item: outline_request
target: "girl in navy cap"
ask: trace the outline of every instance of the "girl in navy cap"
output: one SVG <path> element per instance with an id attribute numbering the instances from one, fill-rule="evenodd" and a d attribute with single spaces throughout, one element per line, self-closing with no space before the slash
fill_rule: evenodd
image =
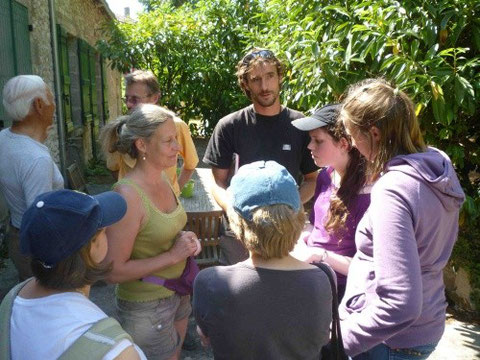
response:
<path id="1" fill-rule="evenodd" d="M 339 105 L 328 105 L 313 113 L 312 116 L 293 121 L 292 125 L 303 131 L 308 131 L 311 138 L 308 147 L 317 166 L 324 168 L 318 174 L 314 198 L 314 205 L 310 215 L 310 222 L 306 227 L 299 240 L 293 254 L 298 258 L 310 263 L 322 261 L 330 265 L 335 271 L 337 275 L 339 301 L 343 297 L 350 263 L 356 251 L 355 240 L 355 233 L 357 225 L 370 204 L 370 186 L 365 186 L 366 178 L 365 174 L 366 164 L 365 160 L 358 150 L 353 147 L 343 125 L 338 119 Z"/>

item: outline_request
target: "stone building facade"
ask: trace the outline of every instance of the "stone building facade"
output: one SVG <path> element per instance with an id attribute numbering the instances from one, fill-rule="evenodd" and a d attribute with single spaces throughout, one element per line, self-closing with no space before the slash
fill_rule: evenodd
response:
<path id="1" fill-rule="evenodd" d="M 46 144 L 65 175 L 65 170 L 72 162 L 77 162 L 81 168 L 92 158 L 101 155 L 97 141 L 99 128 L 111 118 L 121 115 L 121 74 L 117 71 L 110 69 L 107 62 L 95 50 L 95 44 L 103 36 L 101 28 L 104 23 L 113 19 L 113 14 L 104 0 L 0 0 L 0 17 L 10 15 L 11 23 L 0 24 L 0 32 L 4 37 L 11 33 L 11 53 L 7 51 L 6 56 L 12 57 L 4 59 L 0 55 L 0 60 L 11 61 L 13 65 L 8 69 L 0 70 L 0 89 L 9 78 L 18 74 L 35 74 L 41 76 L 56 95 L 56 99 L 62 102 L 62 113 L 56 112 L 55 126 L 49 134 Z M 9 122 L 0 107 L 0 126 L 7 127 Z M 56 85 L 56 73 L 55 60 L 58 64 L 59 89 Z M 52 21 L 56 24 L 56 31 L 52 32 Z"/>

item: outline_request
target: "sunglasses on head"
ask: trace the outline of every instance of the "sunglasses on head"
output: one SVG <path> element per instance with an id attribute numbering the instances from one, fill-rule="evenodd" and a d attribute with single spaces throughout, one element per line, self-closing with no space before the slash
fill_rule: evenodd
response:
<path id="1" fill-rule="evenodd" d="M 275 58 L 275 56 L 273 52 L 269 50 L 258 50 L 246 55 L 243 59 L 242 64 L 244 65 L 248 65 L 252 59 L 259 57 L 267 59 L 274 58 Z"/>

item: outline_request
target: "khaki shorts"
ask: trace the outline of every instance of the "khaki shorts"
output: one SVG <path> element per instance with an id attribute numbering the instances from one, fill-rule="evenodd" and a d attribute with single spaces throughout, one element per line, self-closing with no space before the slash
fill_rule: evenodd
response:
<path id="1" fill-rule="evenodd" d="M 120 322 L 125 331 L 131 335 L 134 341 L 142 350 L 149 359 L 159 359 L 157 360 L 169 359 L 176 351 L 181 342 L 181 338 L 175 328 L 174 323 L 188 317 L 191 312 L 190 296 L 181 296 L 174 294 L 173 296 L 163 299 L 145 302 L 134 302 L 117 299 L 117 305 Z"/>

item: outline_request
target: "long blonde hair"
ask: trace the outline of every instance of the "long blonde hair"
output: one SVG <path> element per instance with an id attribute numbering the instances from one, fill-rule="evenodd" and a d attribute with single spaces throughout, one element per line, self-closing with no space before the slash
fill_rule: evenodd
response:
<path id="1" fill-rule="evenodd" d="M 376 179 L 384 169 L 388 161 L 397 155 L 424 152 L 426 148 L 415 112 L 413 102 L 406 94 L 382 79 L 368 79 L 353 85 L 349 88 L 340 113 L 340 118 L 348 129 L 359 131 L 370 139 L 371 149 L 374 143 L 369 131 L 373 125 L 380 130 L 380 139 L 375 156 L 372 162 L 368 164 L 370 176 Z"/>

